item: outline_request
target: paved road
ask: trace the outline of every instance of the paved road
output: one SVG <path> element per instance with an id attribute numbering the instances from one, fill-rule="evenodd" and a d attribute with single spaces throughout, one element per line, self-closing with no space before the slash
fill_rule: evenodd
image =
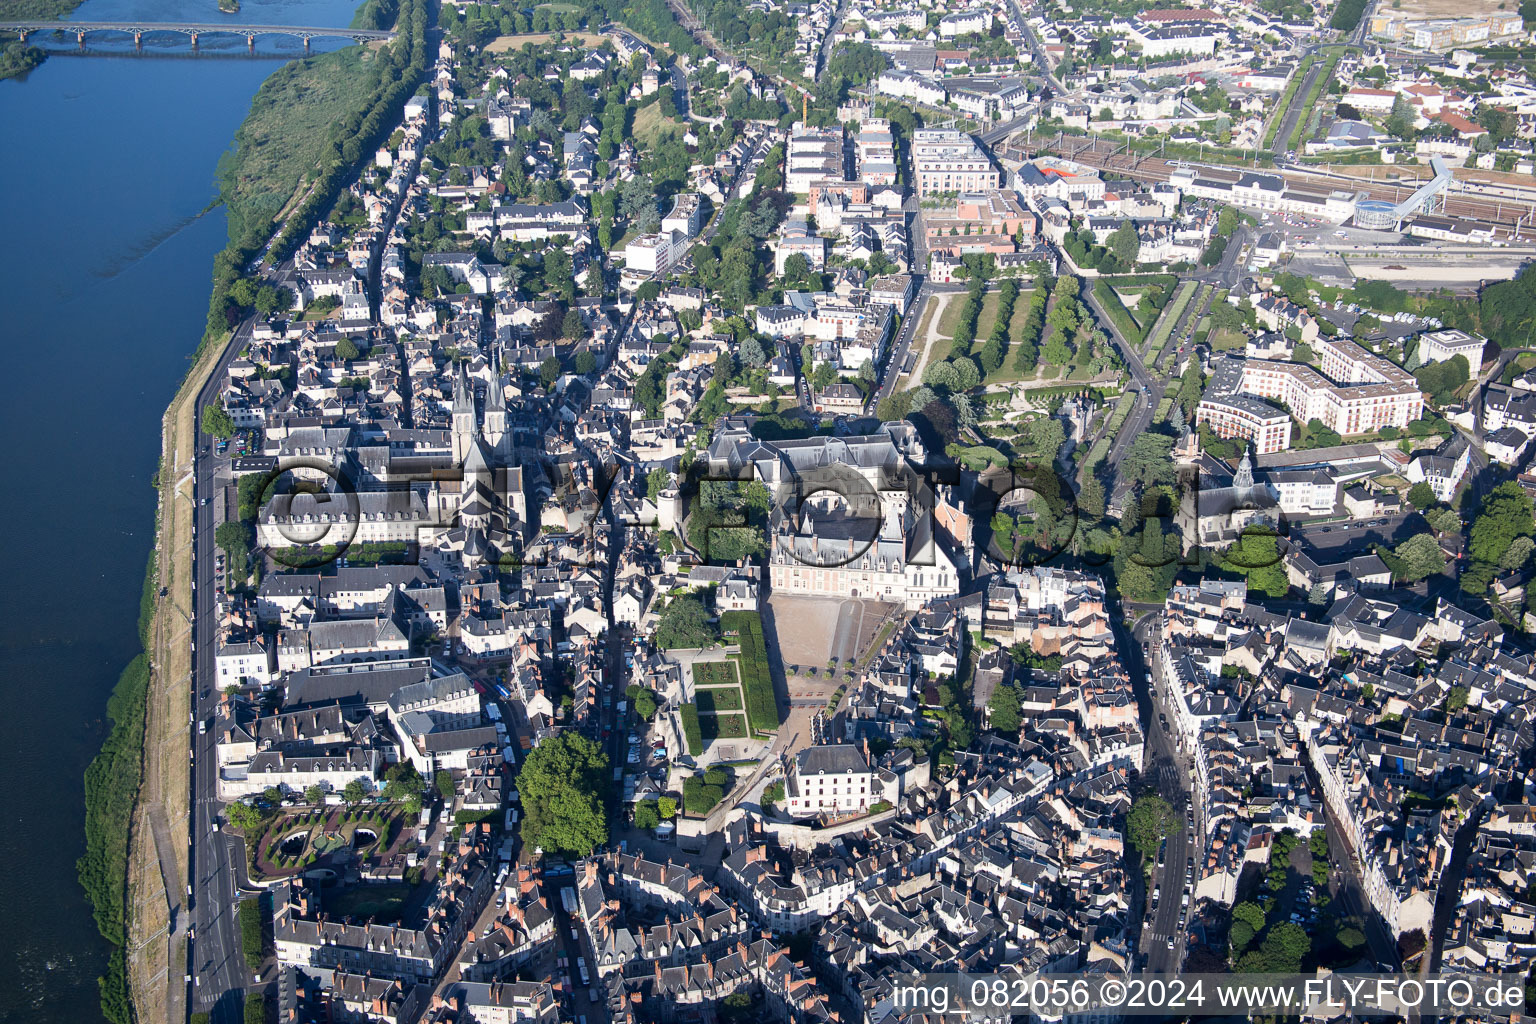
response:
<path id="1" fill-rule="evenodd" d="M 222 807 L 216 796 L 216 735 L 211 726 L 203 736 L 193 729 L 192 811 L 190 873 L 194 890 L 191 916 L 196 929 L 196 940 L 188 944 L 190 971 L 194 976 L 192 1010 L 210 1012 L 214 1023 L 243 1021 L 243 988 L 249 979 L 240 946 L 236 921 L 237 880 L 233 868 L 237 863 L 243 872 L 243 844 L 233 837 L 211 829 Z M 210 451 L 211 438 L 199 430 L 195 469 L 196 528 L 193 568 L 194 596 L 193 706 L 199 721 L 211 723 L 220 698 L 214 674 L 216 588 L 213 575 L 215 522 L 213 518 L 217 468 L 225 462 Z M 250 340 L 251 321 L 237 329 L 197 399 L 199 410 L 213 401 L 226 377 L 228 366 Z M 283 278 L 292 265 L 285 264 Z"/>
<path id="2" fill-rule="evenodd" d="M 828 24 L 828 28 L 819 45 L 815 79 L 819 81 L 825 69 L 831 50 L 831 41 L 840 29 L 846 16 L 847 6 L 847 0 L 840 0 L 838 9 L 833 18 Z"/>
<path id="3" fill-rule="evenodd" d="M 671 68 L 671 75 L 674 93 L 674 104 L 678 112 L 685 116 L 690 116 L 690 102 L 687 76 L 677 62 L 674 62 Z"/>
<path id="4" fill-rule="evenodd" d="M 1031 26 L 1027 22 L 1016 0 L 1008 0 L 1008 7 L 1015 22 L 1036 62 L 1036 72 L 1046 80 L 1057 96 L 1065 95 L 1067 90 L 1061 81 L 1050 72 L 1051 65 Z"/>
<path id="5" fill-rule="evenodd" d="M 1169 836 L 1162 865 L 1154 869 L 1152 885 L 1161 894 L 1156 910 L 1149 912 L 1141 944 L 1148 971 L 1173 973 L 1181 968 L 1187 945 L 1187 907 L 1193 904 L 1185 905 L 1186 877 L 1191 859 L 1200 856 L 1195 837 L 1203 834 L 1203 822 L 1196 818 L 1193 827 L 1184 816 L 1192 806 L 1191 788 L 1193 775 L 1190 759 L 1180 752 L 1171 733 L 1162 726 L 1159 714 L 1173 721 L 1165 701 L 1166 689 L 1162 683 L 1156 654 L 1160 636 L 1161 612 L 1153 612 L 1143 616 L 1127 637 L 1121 629 L 1121 647 L 1132 675 L 1139 703 L 1144 708 L 1143 727 L 1146 737 L 1144 777 L 1176 812 L 1176 826 Z M 1152 657 L 1144 656 L 1142 643 L 1151 643 Z"/>
<path id="6" fill-rule="evenodd" d="M 1301 84 L 1294 93 L 1290 104 L 1284 113 L 1280 128 L 1275 135 L 1271 151 L 1279 163 L 1289 148 L 1289 141 L 1300 117 L 1311 112 L 1305 108 L 1305 99 L 1327 63 L 1326 59 L 1318 58 L 1309 68 Z M 1362 14 L 1360 22 L 1344 41 L 1345 46 L 1362 46 L 1376 4 L 1369 4 Z M 1317 56 L 1325 47 L 1320 45 L 1306 47 L 1302 54 Z"/>
<path id="7" fill-rule="evenodd" d="M 1134 439 L 1149 428 L 1157 405 L 1161 401 L 1165 388 L 1165 383 L 1146 368 L 1136 350 L 1120 333 L 1098 300 L 1090 281 L 1085 280 L 1079 296 L 1093 313 L 1099 325 L 1107 334 L 1132 376 L 1137 392 L 1136 407 L 1118 432 L 1107 459 L 1110 467 L 1116 466 Z"/>

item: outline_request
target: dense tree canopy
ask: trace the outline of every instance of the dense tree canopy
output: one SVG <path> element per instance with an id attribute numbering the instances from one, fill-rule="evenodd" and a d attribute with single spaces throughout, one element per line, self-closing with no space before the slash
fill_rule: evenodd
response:
<path id="1" fill-rule="evenodd" d="M 1170 833 L 1174 825 L 1174 816 L 1172 808 L 1162 797 L 1152 794 L 1145 794 L 1136 798 L 1126 819 L 1126 834 L 1131 845 L 1144 857 L 1155 857 L 1161 841 Z"/>
<path id="2" fill-rule="evenodd" d="M 708 613 L 699 599 L 691 596 L 683 596 L 671 600 L 661 614 L 656 633 L 657 644 L 665 649 L 708 647 L 718 636 L 718 629 L 709 619 Z"/>
<path id="3" fill-rule="evenodd" d="M 1393 565 L 1395 577 L 1406 582 L 1416 582 L 1442 571 L 1446 562 L 1446 557 L 1433 535 L 1425 533 L 1415 535 L 1397 546 L 1393 553 L 1397 563 Z"/>
<path id="4" fill-rule="evenodd" d="M 526 759 L 515 781 L 525 813 L 520 826 L 523 845 L 540 847 L 546 852 L 585 856 L 608 840 L 608 828 L 603 806 L 608 759 L 597 744 L 578 733 L 566 731 L 537 745 Z"/>
<path id="5" fill-rule="evenodd" d="M 1536 535 L 1536 521 L 1533 517 L 1533 500 L 1516 481 L 1507 481 L 1496 486 L 1485 501 L 1471 527 L 1468 551 L 1473 560 L 1497 565 L 1516 537 Z"/>

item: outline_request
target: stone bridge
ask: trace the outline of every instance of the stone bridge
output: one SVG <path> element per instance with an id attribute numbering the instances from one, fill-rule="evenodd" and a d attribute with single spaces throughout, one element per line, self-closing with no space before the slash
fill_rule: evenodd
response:
<path id="1" fill-rule="evenodd" d="M 133 36 L 136 48 L 142 48 L 143 37 L 150 33 L 177 33 L 188 37 L 194 50 L 201 35 L 220 34 L 244 35 L 252 51 L 258 35 L 279 35 L 302 39 L 307 52 L 311 38 L 322 37 L 348 38 L 357 43 L 392 39 L 395 31 L 319 26 L 266 25 L 244 25 L 224 23 L 157 22 L 137 21 L 0 21 L 0 34 L 16 34 L 24 44 L 33 33 L 56 31 L 74 34 L 80 47 L 84 48 L 87 34 L 97 32 L 112 32 Z"/>

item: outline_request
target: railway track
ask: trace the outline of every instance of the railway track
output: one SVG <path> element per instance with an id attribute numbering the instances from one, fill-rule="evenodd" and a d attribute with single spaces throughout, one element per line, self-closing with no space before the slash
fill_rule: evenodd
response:
<path id="1" fill-rule="evenodd" d="M 1037 152 L 1050 152 L 1073 161 L 1147 182 L 1167 182 L 1171 177 L 1176 164 L 1160 157 L 1134 153 L 1105 140 L 1092 140 L 1069 137 L 1056 143 L 1036 148 Z M 1528 229 L 1536 220 L 1536 195 L 1524 199 L 1501 193 L 1478 197 L 1458 190 L 1446 196 L 1443 211 L 1446 216 L 1480 221 L 1511 228 L 1523 222 Z M 1325 172 L 1265 169 L 1265 173 L 1279 174 L 1295 185 L 1312 188 L 1347 188 L 1364 193 L 1369 198 L 1398 202 L 1410 194 L 1416 185 L 1406 181 L 1393 184 L 1373 182 Z M 1004 154 L 1020 160 L 1027 158 L 1021 149 L 1011 147 L 1004 150 Z M 1515 190 L 1507 186 L 1478 186 L 1485 187 Z"/>

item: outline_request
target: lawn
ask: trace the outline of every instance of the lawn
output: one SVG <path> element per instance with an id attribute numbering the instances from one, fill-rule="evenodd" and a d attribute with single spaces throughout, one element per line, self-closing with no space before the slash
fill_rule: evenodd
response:
<path id="1" fill-rule="evenodd" d="M 697 696 L 697 705 L 701 715 L 716 714 L 721 712 L 740 711 L 743 707 L 740 691 L 734 687 L 700 691 Z"/>
<path id="2" fill-rule="evenodd" d="M 742 739 L 747 737 L 745 718 L 740 714 L 725 714 L 721 715 L 700 715 L 701 736 L 706 744 L 716 739 Z"/>
<path id="3" fill-rule="evenodd" d="M 332 914 L 357 920 L 365 920 L 371 918 L 380 923 L 387 923 L 397 919 L 413 888 L 405 883 L 363 884 L 338 892 L 328 892 L 324 898 L 327 910 Z"/>
<path id="4" fill-rule="evenodd" d="M 1014 306 L 1013 314 L 1010 324 L 1010 344 L 998 369 L 984 378 L 983 385 L 1012 383 L 1017 381 L 1036 378 L 1039 373 L 1039 365 L 1021 371 L 1015 370 L 1013 366 L 1013 345 L 1022 332 L 1024 324 L 1028 318 L 1029 298 L 1031 290 L 1021 290 Z M 978 332 L 978 339 L 984 342 L 986 338 Z M 988 331 L 990 334 L 991 326 L 989 321 Z M 995 320 L 995 311 L 992 315 Z"/>
<path id="5" fill-rule="evenodd" d="M 995 290 L 988 290 L 983 297 L 983 303 L 978 316 L 975 334 L 976 348 L 987 339 L 996 319 L 1001 295 Z M 967 298 L 966 294 L 958 294 L 952 296 L 945 307 L 938 326 L 938 333 L 946 339 L 953 339 Z M 1016 312 L 1019 307 L 1025 305 L 1024 300 L 1028 293 L 1022 290 L 1019 299 L 1016 303 Z"/>
<path id="6" fill-rule="evenodd" d="M 747 710 L 754 733 L 767 734 L 775 732 L 780 724 L 776 697 L 763 636 L 761 616 L 756 612 L 732 611 L 721 615 L 721 627 L 728 634 L 734 634 L 741 650 L 737 656 L 742 672 Z"/>
<path id="7" fill-rule="evenodd" d="M 695 662 L 693 666 L 693 676 L 696 687 L 736 686 L 739 680 L 735 663 L 728 661 L 707 661 L 705 662 Z"/>
<path id="8" fill-rule="evenodd" d="M 976 338 L 978 346 L 986 341 L 990 336 L 996 321 L 1000 304 L 1000 295 L 997 291 L 989 290 L 984 296 L 976 327 Z M 1021 291 L 1019 296 L 1020 300 L 1027 300 L 1027 293 Z M 1016 301 L 1015 310 L 1023 303 Z"/>
<path id="9" fill-rule="evenodd" d="M 1214 351 L 1220 351 L 1242 349 L 1246 347 L 1247 337 L 1242 332 L 1224 328 L 1209 328 L 1208 342 Z M 1202 321 L 1203 326 L 1206 321 Z"/>
<path id="10" fill-rule="evenodd" d="M 651 103 L 635 113 L 631 130 L 631 136 L 643 150 L 654 146 L 664 133 L 680 134 L 677 123 L 663 115 L 659 103 Z"/>

